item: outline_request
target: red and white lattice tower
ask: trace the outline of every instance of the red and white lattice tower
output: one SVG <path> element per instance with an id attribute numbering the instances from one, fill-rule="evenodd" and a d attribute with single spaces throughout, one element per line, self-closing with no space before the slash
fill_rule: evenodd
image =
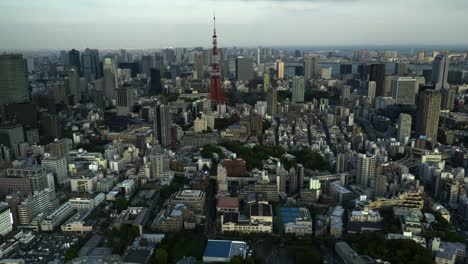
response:
<path id="1" fill-rule="evenodd" d="M 215 17 L 213 17 L 214 21 L 213 47 L 212 50 L 213 54 L 211 75 L 210 90 L 209 98 L 216 104 L 224 104 L 226 100 L 226 99 L 221 86 L 220 75 L 219 58 L 217 44 L 217 39 L 216 30 Z"/>

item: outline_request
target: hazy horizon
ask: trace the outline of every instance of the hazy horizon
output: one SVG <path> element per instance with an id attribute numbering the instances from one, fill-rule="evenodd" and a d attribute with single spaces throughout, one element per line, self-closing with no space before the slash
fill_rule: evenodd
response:
<path id="1" fill-rule="evenodd" d="M 392 45 L 413 46 L 425 45 L 430 46 L 468 46 L 468 34 L 464 34 L 468 25 L 468 1 L 460 0 L 439 1 L 435 0 L 395 0 L 391 1 L 355 0 L 208 0 L 183 0 L 173 1 L 153 0 L 134 0 L 130 2 L 119 0 L 78 0 L 73 2 L 58 0 L 5 0 L 0 2 L 0 9 L 4 11 L 0 24 L 0 35 L 5 36 L 0 45 L 0 49 L 8 50 L 41 49 L 83 49 L 87 47 L 103 49 L 153 49 L 169 47 L 210 47 L 213 24 L 212 15 L 216 11 L 219 46 L 232 47 L 281 46 L 285 47 L 298 46 L 388 46 Z"/>

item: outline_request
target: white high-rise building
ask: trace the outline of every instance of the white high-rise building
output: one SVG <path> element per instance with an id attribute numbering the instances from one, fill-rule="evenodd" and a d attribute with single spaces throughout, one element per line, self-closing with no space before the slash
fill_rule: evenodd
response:
<path id="1" fill-rule="evenodd" d="M 68 176 L 68 166 L 66 157 L 54 157 L 50 156 L 45 158 L 42 161 L 42 165 L 48 172 L 52 172 L 54 174 L 57 181 L 59 185 L 65 184 L 69 182 L 70 180 Z"/>
<path id="2" fill-rule="evenodd" d="M 362 153 L 358 154 L 357 166 L 356 175 L 356 183 L 360 185 L 365 186 L 367 187 L 370 180 L 375 177 L 376 167 L 376 157 L 375 155 L 367 154 L 360 154 Z"/>
<path id="3" fill-rule="evenodd" d="M 305 83 L 303 77 L 296 76 L 294 77 L 293 78 L 292 97 L 292 102 L 304 102 Z"/>
<path id="4" fill-rule="evenodd" d="M 203 117 L 199 117 L 194 120 L 194 132 L 197 133 L 201 133 L 207 130 L 208 127 L 207 122 L 207 118 L 206 120 L 205 116 L 201 116 Z"/>
<path id="5" fill-rule="evenodd" d="M 376 82 L 374 81 L 369 81 L 368 84 L 368 91 L 367 95 L 370 99 L 374 100 L 375 99 L 376 91 Z"/>
<path id="6" fill-rule="evenodd" d="M 219 164 L 217 168 L 217 174 L 218 192 L 220 193 L 227 192 L 228 190 L 227 172 L 225 168 L 220 164 Z"/>
<path id="7" fill-rule="evenodd" d="M 13 222 L 12 215 L 10 209 L 6 203 L 0 203 L 0 235 L 3 236 L 4 236 L 13 230 Z"/>
<path id="8" fill-rule="evenodd" d="M 406 145 L 409 141 L 409 139 L 411 135 L 411 129 L 412 119 L 411 115 L 407 114 L 401 113 L 398 119 L 397 140 L 401 143 Z"/>

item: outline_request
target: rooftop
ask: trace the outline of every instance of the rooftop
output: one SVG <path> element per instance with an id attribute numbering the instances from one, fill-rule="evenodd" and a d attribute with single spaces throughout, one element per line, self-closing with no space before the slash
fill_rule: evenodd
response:
<path id="1" fill-rule="evenodd" d="M 238 208 L 239 206 L 239 199 L 236 197 L 222 197 L 218 199 L 217 206 L 219 208 Z"/>
<path id="2" fill-rule="evenodd" d="M 204 257 L 215 258 L 224 258 L 228 259 L 234 256 L 239 256 L 245 257 L 247 245 L 246 243 L 241 241 L 219 240 L 208 240 L 207 245 L 204 252 Z"/>

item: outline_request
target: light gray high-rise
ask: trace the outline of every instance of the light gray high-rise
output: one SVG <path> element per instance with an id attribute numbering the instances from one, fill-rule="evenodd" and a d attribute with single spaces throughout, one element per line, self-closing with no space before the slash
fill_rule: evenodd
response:
<path id="1" fill-rule="evenodd" d="M 292 102 L 304 102 L 304 98 L 305 86 L 304 78 L 299 76 L 294 76 L 296 77 L 293 77 L 292 98 Z"/>
<path id="2" fill-rule="evenodd" d="M 28 86 L 26 76 L 26 65 L 22 55 L 18 54 L 2 54 L 0 57 L 0 107 L 1 107 L 7 104 L 14 103 L 29 102 L 29 97 Z"/>
<path id="3" fill-rule="evenodd" d="M 392 79 L 392 96 L 395 100 L 396 105 L 397 104 L 414 104 L 415 102 L 415 95 L 416 79 L 409 77 L 396 77 Z"/>
<path id="4" fill-rule="evenodd" d="M 111 58 L 105 58 L 103 63 L 104 79 L 104 96 L 111 99 L 115 99 L 116 95 L 116 90 L 115 92 L 116 84 L 115 68 Z"/>
<path id="5" fill-rule="evenodd" d="M 359 153 L 358 156 L 356 172 L 356 183 L 362 186 L 363 186 L 367 187 L 369 183 L 370 180 L 375 178 L 376 172 L 376 157 L 375 155 L 367 154 L 363 154 Z"/>
<path id="6" fill-rule="evenodd" d="M 448 80 L 449 62 L 448 56 L 444 55 L 437 55 L 434 59 L 432 66 L 432 81 L 435 85 L 435 89 L 438 90 L 444 88 L 449 88 Z"/>
<path id="7" fill-rule="evenodd" d="M 239 81 L 248 81 L 252 79 L 253 77 L 253 64 L 251 59 L 244 57 L 240 56 L 236 58 L 236 79 Z"/>
<path id="8" fill-rule="evenodd" d="M 435 141 L 437 140 L 437 137 L 439 118 L 441 102 L 441 95 L 439 91 L 435 90 L 423 90 L 419 95 L 417 108 L 416 131 L 419 136 L 425 136 Z"/>
<path id="9" fill-rule="evenodd" d="M 399 116 L 397 124 L 398 124 L 397 135 L 397 139 L 400 143 L 405 144 L 407 144 L 411 135 L 411 131 L 412 119 L 411 115 L 403 113 L 402 112 Z"/>

